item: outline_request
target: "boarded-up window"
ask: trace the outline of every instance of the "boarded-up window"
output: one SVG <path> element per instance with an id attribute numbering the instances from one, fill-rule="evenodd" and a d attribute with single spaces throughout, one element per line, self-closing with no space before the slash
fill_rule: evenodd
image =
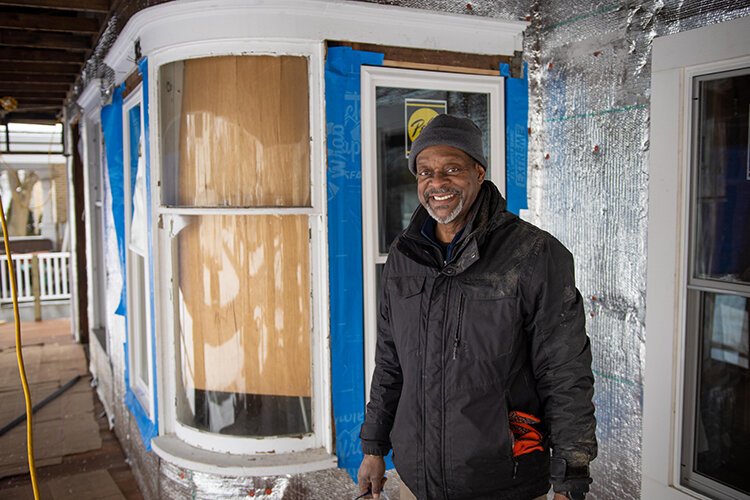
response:
<path id="1" fill-rule="evenodd" d="M 173 241 L 178 358 L 177 411 L 179 422 L 198 429 L 234 435 L 261 436 L 311 433 L 311 260 L 309 215 L 284 212 L 290 208 L 311 206 L 308 74 L 307 58 L 290 56 L 226 56 L 175 62 L 162 68 L 160 85 L 163 150 L 162 195 L 165 204 L 182 213 L 180 230 Z"/>

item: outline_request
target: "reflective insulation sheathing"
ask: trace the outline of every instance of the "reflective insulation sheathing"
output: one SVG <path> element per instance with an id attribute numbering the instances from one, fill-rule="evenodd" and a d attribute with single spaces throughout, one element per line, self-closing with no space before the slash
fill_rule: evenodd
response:
<path id="1" fill-rule="evenodd" d="M 543 0 L 531 4 L 531 24 L 525 37 L 525 57 L 530 66 L 530 112 L 529 195 L 530 219 L 560 239 L 575 255 L 578 286 L 585 300 L 588 333 L 591 337 L 596 381 L 595 405 L 598 423 L 599 457 L 592 463 L 592 498 L 639 498 L 641 477 L 641 437 L 645 327 L 646 259 L 648 212 L 648 174 L 651 50 L 654 38 L 720 22 L 750 14 L 749 2 L 723 1 L 598 2 L 567 0 Z"/>
<path id="2" fill-rule="evenodd" d="M 226 476 L 198 472 L 176 466 L 162 460 L 160 472 L 159 498 L 164 499 L 182 500 L 187 498 L 212 500 L 246 498 L 273 500 L 295 500 L 353 498 L 357 495 L 355 486 L 345 471 L 341 469 L 328 469 L 310 473 L 268 477 L 250 476 Z"/>

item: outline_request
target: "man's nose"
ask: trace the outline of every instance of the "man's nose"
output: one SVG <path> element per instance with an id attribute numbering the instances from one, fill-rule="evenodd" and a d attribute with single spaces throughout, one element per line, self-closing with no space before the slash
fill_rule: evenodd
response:
<path id="1" fill-rule="evenodd" d="M 440 171 L 434 172 L 430 180 L 431 186 L 436 187 L 443 186 L 449 183 L 449 177 L 445 173 Z"/>

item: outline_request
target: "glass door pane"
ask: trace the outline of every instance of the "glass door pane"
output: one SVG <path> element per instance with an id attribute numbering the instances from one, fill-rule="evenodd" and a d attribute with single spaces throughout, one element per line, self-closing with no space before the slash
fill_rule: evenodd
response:
<path id="1" fill-rule="evenodd" d="M 378 250 L 381 255 L 386 255 L 390 245 L 399 233 L 407 226 L 413 212 L 419 204 L 416 188 L 416 179 L 408 169 L 408 156 L 411 143 L 433 116 L 445 113 L 468 117 L 475 122 L 483 133 L 484 155 L 491 162 L 489 149 L 491 132 L 490 113 L 490 95 L 485 93 L 387 87 L 376 87 L 376 129 L 378 203 Z"/>
<path id="2" fill-rule="evenodd" d="M 750 167 L 749 143 L 750 103 L 750 74 L 717 77 L 711 74 L 711 79 L 699 82 L 698 151 L 695 176 L 696 184 L 696 225 L 694 261 L 694 277 L 698 278 L 750 284 Z"/>
<path id="3" fill-rule="evenodd" d="M 750 350 L 748 320 L 750 308 L 750 299 L 736 295 L 704 293 L 702 303 L 703 317 L 700 330 L 701 344 L 698 379 L 694 457 L 694 471 L 750 495 L 750 477 L 747 473 L 747 465 L 750 461 L 750 366 L 747 358 Z"/>

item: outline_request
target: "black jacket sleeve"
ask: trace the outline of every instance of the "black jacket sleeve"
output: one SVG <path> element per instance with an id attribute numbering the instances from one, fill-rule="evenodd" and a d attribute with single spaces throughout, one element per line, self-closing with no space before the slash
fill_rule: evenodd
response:
<path id="1" fill-rule="evenodd" d="M 361 428 L 360 436 L 363 453 L 373 455 L 386 455 L 391 449 L 390 435 L 402 389 L 403 380 L 401 367 L 392 335 L 390 318 L 388 288 L 387 284 L 388 264 L 386 264 L 382 281 L 383 285 L 380 298 L 379 311 L 377 322 L 377 342 L 375 360 L 375 367 L 371 383 L 370 398 L 366 411 L 365 421 Z"/>
<path id="2" fill-rule="evenodd" d="M 593 382 L 591 346 L 585 330 L 585 317 L 582 298 L 575 286 L 573 259 L 569 251 L 559 242 L 545 232 L 536 247 L 536 257 L 529 264 L 527 286 L 521 291 L 525 325 L 530 340 L 532 365 L 544 413 L 543 418 L 550 430 L 550 441 L 553 453 L 551 475 L 555 491 L 567 491 L 571 489 L 570 480 L 580 479 L 587 492 L 589 483 L 588 464 L 597 454 L 593 397 Z"/>

